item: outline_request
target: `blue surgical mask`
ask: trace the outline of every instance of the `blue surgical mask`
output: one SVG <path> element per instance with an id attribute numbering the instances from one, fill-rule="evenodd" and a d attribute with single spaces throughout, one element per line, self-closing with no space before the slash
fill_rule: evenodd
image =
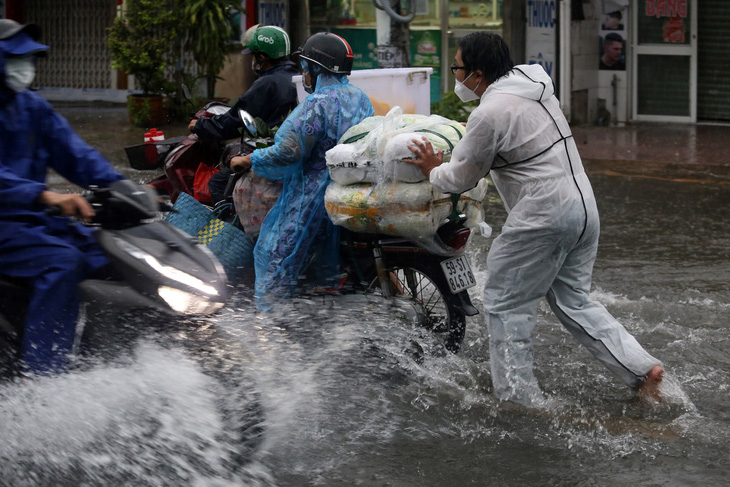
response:
<path id="1" fill-rule="evenodd" d="M 28 89 L 33 81 L 36 73 L 35 66 L 35 55 L 30 56 L 5 58 L 5 85 L 14 92 L 19 93 Z"/>
<path id="2" fill-rule="evenodd" d="M 311 94 L 314 92 L 314 78 L 311 74 L 309 68 L 309 64 L 306 60 L 302 59 L 300 63 L 302 70 L 302 85 L 306 93 Z M 309 85 L 306 84 L 306 75 L 310 73 L 310 79 L 313 83 Z"/>

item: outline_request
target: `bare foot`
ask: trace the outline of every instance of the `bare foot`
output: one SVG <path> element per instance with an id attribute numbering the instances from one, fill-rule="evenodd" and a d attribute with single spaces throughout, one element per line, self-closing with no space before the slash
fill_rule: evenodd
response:
<path id="1" fill-rule="evenodd" d="M 663 377 L 664 371 L 662 367 L 656 364 L 648 373 L 645 381 L 639 388 L 638 394 L 641 401 L 647 403 L 660 403 L 662 400 L 660 392 L 660 387 Z"/>

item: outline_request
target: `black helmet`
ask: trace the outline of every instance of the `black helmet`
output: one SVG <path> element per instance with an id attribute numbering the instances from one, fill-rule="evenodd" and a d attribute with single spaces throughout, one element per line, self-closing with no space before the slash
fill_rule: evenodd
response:
<path id="1" fill-rule="evenodd" d="M 353 61 L 353 53 L 351 47 L 345 39 L 336 34 L 328 32 L 321 32 L 310 37 L 298 51 L 299 56 L 308 61 L 316 63 L 332 73 L 341 74 L 350 74 L 352 69 Z"/>

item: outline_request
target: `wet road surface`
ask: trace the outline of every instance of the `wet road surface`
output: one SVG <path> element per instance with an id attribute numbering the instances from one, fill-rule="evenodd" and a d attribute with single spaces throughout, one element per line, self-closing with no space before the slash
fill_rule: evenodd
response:
<path id="1" fill-rule="evenodd" d="M 730 452 L 726 445 L 730 432 L 730 249 L 730 187 L 720 178 L 691 178 L 668 167 L 651 174 L 632 174 L 587 163 L 603 223 L 592 296 L 607 307 L 667 369 L 665 405 L 643 406 L 564 331 L 546 305 L 541 306 L 535 333 L 536 374 L 543 390 L 556 400 L 550 408 L 537 412 L 497 403 L 490 393 L 487 338 L 482 315 L 469 319 L 464 351 L 456 356 L 428 356 L 421 362 L 403 350 L 416 339 L 428 350 L 430 340 L 376 306 L 354 310 L 343 305 L 284 308 L 264 318 L 255 314 L 245 291 L 211 322 L 239 352 L 236 360 L 243 360 L 241 383 L 250 384 L 262 412 L 262 441 L 244 462 L 232 463 L 228 454 L 230 426 L 216 414 L 216 398 L 225 393 L 201 373 L 195 348 L 179 349 L 153 337 L 137 346 L 130 360 L 48 382 L 0 385 L 0 485 L 157 485 L 324 486 L 607 485 L 630 486 L 681 485 L 725 486 L 730 475 Z M 131 177 L 144 180 L 146 173 L 126 169 L 122 146 L 141 142 L 144 130 L 129 127 L 124 109 L 112 108 L 89 121 L 82 108 L 62 111 L 85 137 Z M 468 255 L 481 286 L 490 239 L 473 237 Z M 486 199 L 486 219 L 498 233 L 506 213 L 494 190 Z M 230 351 L 217 353 L 219 366 L 235 362 Z M 164 127 L 167 136 L 184 134 L 182 127 Z M 475 288 L 472 298 L 480 308 L 480 292 Z M 201 348 L 212 358 L 216 347 Z"/>

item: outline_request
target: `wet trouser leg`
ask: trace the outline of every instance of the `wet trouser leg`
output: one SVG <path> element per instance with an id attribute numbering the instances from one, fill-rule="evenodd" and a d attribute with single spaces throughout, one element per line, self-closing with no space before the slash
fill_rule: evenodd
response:
<path id="1" fill-rule="evenodd" d="M 526 229 L 508 222 L 493 243 L 488 259 L 488 275 L 484 296 L 490 344 L 490 362 L 495 393 L 501 400 L 509 400 L 528 405 L 537 403 L 543 397 L 533 373 L 534 356 L 532 338 L 539 302 L 545 296 L 562 324 L 600 361 L 628 385 L 635 387 L 639 385 L 648 371 L 660 362 L 649 355 L 627 331 L 598 303 L 591 300 L 589 295 L 598 239 L 598 217 L 587 228 L 585 233 L 581 233 L 582 225 L 568 225 L 565 230 L 542 229 L 538 228 Z"/>
<path id="2" fill-rule="evenodd" d="M 101 250 L 90 236 L 83 234 L 49 235 L 37 227 L 19 227 L 16 240 L 20 245 L 10 245 L 0 250 L 0 260 L 3 264 L 3 274 L 29 279 L 33 290 L 26 315 L 21 352 L 24 367 L 31 372 L 43 374 L 61 371 L 67 366 L 74 339 L 79 307 L 77 288 L 80 281 L 89 273 L 102 267 L 107 262 Z"/>
<path id="3" fill-rule="evenodd" d="M 532 333 L 535 325 L 539 303 L 549 288 L 560 264 L 553 239 L 540 237 L 533 232 L 512 227 L 506 224 L 501 234 L 494 240 L 487 259 L 488 275 L 484 293 L 484 299 L 489 337 L 490 363 L 495 394 L 500 400 L 508 400 L 527 405 L 539 403 L 543 397 L 533 372 L 534 352 Z"/>
<path id="4" fill-rule="evenodd" d="M 647 353 L 632 335 L 599 303 L 591 300 L 589 296 L 592 278 L 592 269 L 597 250 L 597 240 L 588 239 L 587 244 L 577 246 L 568 255 L 547 295 L 547 299 L 553 311 L 566 329 L 618 378 L 629 386 L 636 388 L 642 383 L 646 375 L 659 361 Z"/>

